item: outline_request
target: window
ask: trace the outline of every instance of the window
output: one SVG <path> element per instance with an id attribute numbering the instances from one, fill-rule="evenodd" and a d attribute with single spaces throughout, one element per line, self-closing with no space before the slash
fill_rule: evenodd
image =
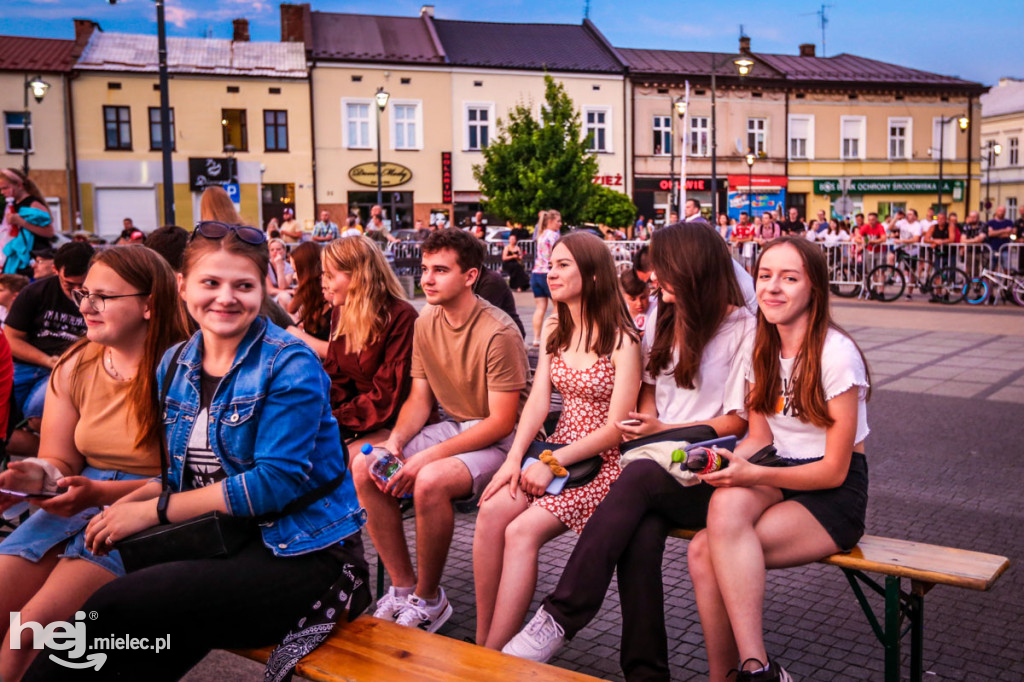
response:
<path id="1" fill-rule="evenodd" d="M 110 150 L 132 150 L 130 119 L 130 108 L 125 106 L 104 106 L 103 110 L 105 130 L 105 149 Z"/>
<path id="2" fill-rule="evenodd" d="M 391 108 L 392 134 L 392 148 L 399 150 L 413 150 L 422 148 L 422 128 L 420 118 L 421 104 L 416 101 L 394 101 Z"/>
<path id="3" fill-rule="evenodd" d="M 766 137 L 767 119 L 761 118 L 747 118 L 747 146 L 750 151 L 759 156 L 763 156 L 767 154 L 766 145 Z"/>
<path id="4" fill-rule="evenodd" d="M 609 125 L 611 116 L 610 109 L 606 108 L 595 108 L 585 107 L 583 110 L 584 116 L 585 134 L 588 141 L 587 150 L 594 152 L 611 152 L 611 138 Z"/>
<path id="5" fill-rule="evenodd" d="M 286 110 L 264 110 L 264 125 L 265 147 L 266 151 L 288 151 L 289 146 L 288 135 L 288 115 Z"/>
<path id="6" fill-rule="evenodd" d="M 1018 206 L 1016 197 L 1008 197 L 1006 201 L 1006 205 L 1007 211 L 1006 217 L 1011 220 L 1015 220 L 1018 215 Z"/>
<path id="7" fill-rule="evenodd" d="M 1008 138 L 1008 166 L 1015 166 L 1019 165 L 1019 137 Z"/>
<path id="8" fill-rule="evenodd" d="M 689 148 L 688 152 L 690 156 L 707 156 L 710 154 L 709 121 L 709 117 L 691 117 L 689 120 Z"/>
<path id="9" fill-rule="evenodd" d="M 26 130 L 24 112 L 4 112 L 4 116 L 6 149 L 7 153 L 23 153 L 26 147 L 32 152 L 32 128 L 30 119 Z"/>
<path id="10" fill-rule="evenodd" d="M 157 106 L 148 108 L 150 144 L 150 150 L 158 151 L 162 149 L 161 109 Z M 171 149 L 175 151 L 174 114 L 174 109 L 170 107 L 169 114 L 169 121 Z"/>
<path id="11" fill-rule="evenodd" d="M 653 155 L 668 155 L 672 154 L 672 133 L 671 129 L 672 123 L 670 116 L 653 116 Z"/>
<path id="12" fill-rule="evenodd" d="M 810 115 L 789 115 L 789 159 L 814 159 L 814 117 Z"/>
<path id="13" fill-rule="evenodd" d="M 959 129 L 955 118 L 943 124 L 941 117 L 933 118 L 932 152 L 931 157 L 937 161 L 939 157 L 940 149 L 944 159 L 949 160 L 956 158 L 956 150 L 957 136 Z"/>
<path id="14" fill-rule="evenodd" d="M 487 147 L 489 143 L 489 133 L 492 116 L 493 105 L 468 105 L 466 109 L 466 150 L 480 150 Z"/>
<path id="15" fill-rule="evenodd" d="M 863 159 L 865 151 L 865 129 L 866 121 L 864 116 L 841 116 L 841 159 Z"/>
<path id="16" fill-rule="evenodd" d="M 912 155 L 912 118 L 888 118 L 888 157 L 890 160 L 895 159 L 909 159 Z"/>
<path id="17" fill-rule="evenodd" d="M 361 101 L 343 101 L 344 123 L 343 121 L 344 147 L 351 149 L 367 149 L 372 147 L 375 142 L 373 138 L 373 129 L 371 125 L 371 108 L 376 105 L 369 100 Z"/>
<path id="18" fill-rule="evenodd" d="M 223 133 L 223 144 L 225 148 L 229 145 L 233 146 L 236 151 L 248 151 L 246 110 L 242 109 L 222 109 L 222 117 L 221 121 Z"/>

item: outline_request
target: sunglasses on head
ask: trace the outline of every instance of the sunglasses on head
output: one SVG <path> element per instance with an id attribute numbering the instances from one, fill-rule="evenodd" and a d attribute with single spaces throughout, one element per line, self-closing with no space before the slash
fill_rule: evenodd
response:
<path id="1" fill-rule="evenodd" d="M 217 221 L 202 221 L 197 223 L 189 241 L 194 239 L 197 234 L 205 238 L 214 240 L 223 238 L 233 231 L 241 241 L 253 245 L 261 245 L 267 242 L 267 237 L 264 232 L 254 227 L 241 225 L 232 225 Z"/>

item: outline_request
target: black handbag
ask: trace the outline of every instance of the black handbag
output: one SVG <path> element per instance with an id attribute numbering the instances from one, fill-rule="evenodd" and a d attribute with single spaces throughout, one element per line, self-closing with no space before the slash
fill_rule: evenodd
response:
<path id="1" fill-rule="evenodd" d="M 153 526 L 118 541 L 114 547 L 119 552 L 126 571 L 131 572 L 166 562 L 218 558 L 231 556 L 250 541 L 258 537 L 260 524 L 272 522 L 301 510 L 335 490 L 344 480 L 346 474 L 344 470 L 339 476 L 292 501 L 279 512 L 253 517 L 241 517 L 214 510 L 180 522 Z M 181 345 L 172 358 L 158 404 L 163 408 L 184 344 Z M 167 474 L 168 456 L 166 434 L 163 430 L 160 437 L 161 473 L 162 490 L 170 488 Z"/>
<path id="2" fill-rule="evenodd" d="M 568 478 L 563 489 L 581 487 L 591 482 L 597 477 L 604 459 L 598 455 L 569 465 L 563 465 L 568 473 Z M 546 450 L 554 451 L 566 446 L 563 444 L 559 444 L 542 441 L 534 441 L 528 448 L 525 456 L 539 459 L 542 452 Z"/>

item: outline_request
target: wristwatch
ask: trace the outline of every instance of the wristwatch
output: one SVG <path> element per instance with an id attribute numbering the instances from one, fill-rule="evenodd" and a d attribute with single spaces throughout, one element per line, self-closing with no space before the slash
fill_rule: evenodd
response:
<path id="1" fill-rule="evenodd" d="M 167 508 L 171 491 L 168 487 L 162 490 L 158 500 L 156 509 L 159 523 L 165 525 L 170 523 L 167 514 Z"/>

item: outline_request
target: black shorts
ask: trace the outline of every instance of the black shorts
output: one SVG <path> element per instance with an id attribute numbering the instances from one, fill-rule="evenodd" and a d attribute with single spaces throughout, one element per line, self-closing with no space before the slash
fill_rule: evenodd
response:
<path id="1" fill-rule="evenodd" d="M 795 501 L 803 505 L 826 530 L 842 551 L 848 551 L 854 548 L 864 532 L 868 492 L 868 470 L 866 458 L 862 453 L 853 452 L 848 474 L 842 485 L 836 488 L 810 491 L 782 489 L 783 499 Z"/>

